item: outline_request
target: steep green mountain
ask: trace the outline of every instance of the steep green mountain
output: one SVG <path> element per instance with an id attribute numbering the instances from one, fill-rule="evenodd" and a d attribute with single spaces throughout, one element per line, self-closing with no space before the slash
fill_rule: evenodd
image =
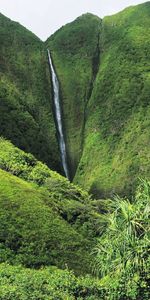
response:
<path id="1" fill-rule="evenodd" d="M 149 124 L 150 109 L 149 105 L 150 85 L 150 3 L 148 3 L 129 8 L 120 13 L 102 20 L 92 14 L 85 14 L 73 22 L 63 27 L 43 44 L 37 37 L 20 25 L 0 14 L 0 164 L 0 300 L 43 300 L 96 300 L 100 299 L 109 300 L 150 300 L 150 258 L 149 254 L 150 236 L 150 182 L 144 178 L 149 176 Z M 58 144 L 53 113 L 53 96 L 46 52 L 47 47 L 51 52 L 54 66 L 60 82 L 63 118 L 69 165 L 74 184 L 50 168 L 61 171 Z M 77 184 L 92 192 L 92 196 L 81 188 Z M 113 195 L 117 193 L 127 196 L 123 198 Z M 139 185 L 136 189 L 137 181 Z"/>
<path id="2" fill-rule="evenodd" d="M 149 50 L 150 46 L 150 2 L 141 5 L 129 8 L 118 14 L 111 17 L 104 18 L 100 44 L 101 54 L 101 63 L 92 94 L 87 110 L 87 119 L 85 135 L 84 151 L 76 175 L 75 181 L 86 187 L 90 186 L 91 190 L 105 195 L 113 193 L 129 194 L 134 191 L 136 181 L 138 176 L 146 177 L 150 175 L 149 162 L 149 148 L 150 144 L 149 132 L 150 124 L 149 120 L 150 112 L 149 100 L 150 86 L 150 54 Z"/>
<path id="3" fill-rule="evenodd" d="M 54 66 L 60 82 L 64 129 L 71 177 L 76 183 L 89 190 L 96 195 L 106 197 L 115 193 L 123 194 L 130 194 L 134 192 L 138 177 L 148 177 L 150 172 L 148 164 L 149 154 L 148 150 L 149 138 L 148 130 L 149 124 L 149 75 L 150 17 L 150 4 L 149 2 L 129 8 L 113 16 L 107 17 L 102 20 L 92 14 L 86 14 L 78 18 L 73 22 L 64 26 L 48 39 L 45 44 L 19 24 L 13 22 L 1 15 L 0 19 L 1 23 L 1 85 L 0 89 L 1 101 L 0 134 L 9 139 L 20 148 L 35 155 L 39 159 L 45 162 L 54 169 L 60 171 L 60 161 L 55 128 L 52 112 L 52 91 L 47 61 L 46 48 L 50 49 L 52 55 Z"/>
<path id="4" fill-rule="evenodd" d="M 52 111 L 52 94 L 50 86 L 49 72 L 46 53 L 42 41 L 33 34 L 18 23 L 12 21 L 1 14 L 0 15 L 0 135 L 9 139 L 16 145 L 25 151 L 33 153 L 37 158 L 45 162 L 54 169 L 60 170 L 60 166 L 56 134 Z"/>
<path id="5" fill-rule="evenodd" d="M 85 14 L 77 19 L 73 22 L 63 27 L 59 30 L 46 41 L 47 46 L 51 52 L 54 61 L 54 65 L 60 82 L 61 90 L 61 97 L 63 105 L 63 117 L 65 132 L 71 177 L 73 178 L 82 154 L 84 135 L 85 120 L 86 116 L 85 113 L 87 104 L 92 91 L 94 79 L 95 79 L 99 64 L 99 45 L 101 22 L 99 18 L 91 14 Z"/>
<path id="6" fill-rule="evenodd" d="M 149 99 L 150 87 L 149 83 L 150 73 L 150 55 L 149 51 L 150 45 L 150 3 L 148 2 L 137 6 L 128 8 L 121 12 L 113 16 L 107 17 L 101 20 L 91 14 L 83 15 L 72 23 L 63 27 L 50 38 L 47 43 L 52 52 L 55 67 L 59 77 L 62 91 L 62 98 L 67 146 L 72 173 L 75 174 L 74 182 L 79 184 L 97 195 L 105 196 L 115 194 L 113 193 L 129 194 L 134 191 L 138 176 L 149 176 L 150 172 L 148 163 L 149 155 L 148 147 L 149 143 Z M 76 172 L 77 163 L 78 167 Z"/>

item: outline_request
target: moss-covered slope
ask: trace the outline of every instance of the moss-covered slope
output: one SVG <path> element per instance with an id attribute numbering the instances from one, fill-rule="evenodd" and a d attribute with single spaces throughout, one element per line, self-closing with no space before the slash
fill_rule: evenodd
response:
<path id="1" fill-rule="evenodd" d="M 0 15 L 0 96 L 0 135 L 1 135 L 11 140 L 14 144 L 28 152 L 33 153 L 36 157 L 45 162 L 54 169 L 59 169 L 59 161 L 58 148 L 55 133 L 55 127 L 52 114 L 51 101 L 52 100 L 46 52 L 43 43 L 33 34 L 18 23 L 12 21 L 1 14 Z"/>
<path id="2" fill-rule="evenodd" d="M 82 153 L 85 121 L 86 116 L 85 111 L 93 86 L 93 82 L 96 75 L 99 63 L 99 44 L 101 21 L 98 17 L 90 14 L 85 14 L 77 19 L 73 22 L 63 27 L 47 40 L 46 45 L 51 51 L 55 67 L 61 86 L 61 97 L 63 109 L 63 116 L 64 124 L 70 168 L 71 177 L 73 178 Z"/>
<path id="3" fill-rule="evenodd" d="M 150 124 L 149 120 L 150 112 L 149 100 L 150 90 L 150 22 L 150 2 L 141 5 L 129 8 L 118 14 L 111 17 L 104 18 L 100 45 L 101 49 L 101 63 L 92 94 L 87 110 L 88 117 L 86 126 L 84 150 L 82 158 L 76 174 L 75 182 L 78 182 L 85 187 L 90 187 L 92 191 L 107 195 L 113 193 L 132 193 L 135 187 L 137 176 L 144 177 L 150 175 L 149 162 L 149 149 L 150 137 L 149 132 Z"/>
<path id="4" fill-rule="evenodd" d="M 87 257 L 86 247 L 87 241 L 62 218 L 53 207 L 51 203 L 53 199 L 46 191 L 28 183 L 4 171 L 0 170 L 0 198 L 1 242 L 1 261 L 8 261 L 12 263 L 21 263 L 27 266 L 34 267 L 38 267 L 44 265 L 56 265 L 63 268 L 65 264 L 74 269 L 78 270 L 80 265 L 85 269 L 85 261 Z"/>
<path id="5" fill-rule="evenodd" d="M 60 163 L 51 106 L 52 94 L 50 87 L 49 72 L 47 63 L 46 52 L 47 47 L 51 50 L 54 64 L 60 83 L 64 125 L 71 176 L 74 181 L 96 194 L 105 196 L 115 193 L 127 194 L 133 191 L 136 184 L 137 176 L 149 176 L 148 162 L 149 156 L 148 146 L 149 140 L 149 115 L 150 71 L 149 67 L 150 61 L 150 3 L 148 2 L 140 5 L 128 8 L 113 16 L 107 17 L 102 20 L 92 14 L 86 14 L 78 18 L 73 22 L 61 28 L 43 44 L 37 37 L 20 25 L 0 15 L 1 28 L 0 59 L 1 69 L 0 106 L 0 134 L 9 139 L 16 145 L 28 152 L 32 153 L 39 159 L 45 162 L 54 169 L 59 170 Z"/>
<path id="6" fill-rule="evenodd" d="M 67 266 L 73 269 L 78 273 L 83 273 L 89 271 L 91 259 L 90 254 L 96 241 L 95 237 L 100 233 L 101 223 L 98 206 L 98 202 L 92 201 L 89 195 L 78 187 L 73 185 L 65 178 L 55 172 L 51 171 L 47 166 L 36 160 L 34 156 L 26 153 L 15 147 L 9 142 L 0 138 L 0 247 L 1 249 L 0 262 L 7 261 L 11 263 L 21 263 L 26 266 L 34 267 L 38 267 L 42 265 L 55 265 L 62 268 Z"/>
<path id="7" fill-rule="evenodd" d="M 62 28 L 49 39 L 47 43 L 52 52 L 55 67 L 59 77 L 61 85 L 67 146 L 72 171 L 72 175 L 75 173 L 77 164 L 79 163 L 75 176 L 74 181 L 96 194 L 104 196 L 116 193 L 124 194 L 133 193 L 138 175 L 144 177 L 149 175 L 149 168 L 148 164 L 149 154 L 149 120 L 150 110 L 149 105 L 150 83 L 150 51 L 150 3 L 148 2 L 137 6 L 130 7 L 119 13 L 113 16 L 107 17 L 102 21 L 96 17 L 89 14 L 83 15 L 72 23 Z"/>
<path id="8" fill-rule="evenodd" d="M 7 259 L 7 263 L 0 264 L 0 299 L 18 300 L 31 299 L 35 300 L 40 299 L 81 300 L 102 299 L 106 300 L 110 299 L 115 300 L 128 299 L 132 300 L 139 299 L 150 300 L 150 280 L 149 245 L 150 183 L 142 180 L 140 185 L 137 190 L 135 198 L 131 202 L 127 199 L 122 199 L 117 197 L 112 201 L 110 200 L 105 214 L 101 215 L 101 233 L 97 240 L 97 244 L 93 252 L 94 258 L 94 264 L 90 261 L 92 267 L 97 276 L 93 277 L 86 275 L 79 277 L 75 277 L 74 273 L 68 269 L 78 257 L 75 267 L 80 266 L 78 273 L 84 271 L 83 266 L 85 261 L 84 250 L 77 258 L 78 248 L 80 244 L 79 235 L 75 234 L 75 231 L 71 231 L 67 223 L 63 222 L 49 205 L 48 201 L 44 199 L 46 190 L 38 188 L 36 192 L 34 186 L 19 180 L 14 176 L 4 175 L 4 183 L 6 183 L 2 190 L 2 195 L 0 199 L 0 218 L 3 222 L 1 224 L 1 236 L 6 242 L 7 248 L 2 246 L 0 258 Z M 67 259 L 68 265 L 65 264 L 65 270 L 60 270 L 54 266 L 42 267 L 37 270 L 23 267 L 15 264 L 21 262 L 29 266 L 31 262 L 38 267 L 46 260 L 48 264 L 55 259 L 57 265 Z M 7 176 L 10 180 L 11 194 L 7 193 L 7 199 L 4 191 L 4 187 L 10 192 L 7 183 Z M 66 246 L 66 237 L 68 237 L 71 232 L 71 237 Z M 16 266 L 9 266 L 8 261 L 13 263 Z M 20 195 L 18 193 L 20 185 L 22 185 Z M 34 203 L 34 208 L 30 207 L 30 202 Z M 37 242 L 37 229 L 39 239 Z M 29 194 L 33 198 L 29 200 Z M 70 266 L 70 254 L 72 258 Z M 76 242 L 76 237 L 78 240 L 78 245 Z M 4 231 L 4 225 L 7 229 Z M 6 211 L 5 215 L 2 213 Z"/>

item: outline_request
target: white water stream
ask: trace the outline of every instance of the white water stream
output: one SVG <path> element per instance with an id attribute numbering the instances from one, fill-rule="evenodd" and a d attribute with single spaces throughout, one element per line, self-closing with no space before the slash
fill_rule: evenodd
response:
<path id="1" fill-rule="evenodd" d="M 62 163 L 62 167 L 63 165 L 64 172 L 67 178 L 69 179 L 69 174 L 67 162 L 67 158 L 65 141 L 63 131 L 62 118 L 62 114 L 60 102 L 60 101 L 59 82 L 56 74 L 54 69 L 51 57 L 50 52 L 51 51 L 47 50 L 48 54 L 48 59 L 51 72 L 52 76 L 53 91 L 54 97 L 54 101 L 55 115 L 57 126 L 59 142 L 60 152 Z"/>

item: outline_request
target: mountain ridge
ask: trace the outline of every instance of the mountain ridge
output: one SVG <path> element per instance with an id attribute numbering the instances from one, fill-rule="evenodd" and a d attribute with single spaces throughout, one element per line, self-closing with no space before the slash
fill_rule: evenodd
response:
<path id="1" fill-rule="evenodd" d="M 1 92 L 6 102 L 1 119 L 1 134 L 26 151 L 31 152 L 55 170 L 62 172 L 59 156 L 57 139 L 52 110 L 52 87 L 48 67 L 46 63 L 46 48 L 50 48 L 56 72 L 60 83 L 63 119 L 68 156 L 72 180 L 93 192 L 97 190 L 103 196 L 112 191 L 120 193 L 127 188 L 119 186 L 114 188 L 114 177 L 112 186 L 102 189 L 106 184 L 108 174 L 114 173 L 114 166 L 118 168 L 113 152 L 120 138 L 122 128 L 125 127 L 126 114 L 131 114 L 131 111 L 143 105 L 147 106 L 148 81 L 140 97 L 142 86 L 147 77 L 145 61 L 148 57 L 149 37 L 149 30 L 145 31 L 149 24 L 149 2 L 137 5 L 127 8 L 120 12 L 102 19 L 90 13 L 83 14 L 72 22 L 62 27 L 43 43 L 33 34 L 34 38 L 39 46 L 33 45 L 30 54 L 34 56 L 31 68 L 23 66 L 30 63 L 23 49 L 16 56 L 16 62 L 14 62 L 14 53 L 8 53 L 4 43 L 3 43 L 1 64 L 6 77 L 2 77 L 3 88 Z M 104 160 L 100 168 L 94 166 L 90 154 L 91 150 L 86 142 L 91 135 L 91 144 L 95 134 L 97 155 L 105 157 L 105 148 L 109 152 Z M 40 129 L 41 137 L 36 146 L 31 139 L 31 127 L 35 129 L 35 137 Z M 122 95 L 113 78 L 112 71 L 122 82 L 122 90 L 126 95 Z M 25 121 L 18 120 L 15 126 L 16 111 L 20 111 Z M 45 66 L 35 72 L 38 57 Z M 6 118 L 6 106 L 11 108 L 12 117 Z M 129 68 L 132 78 L 132 88 L 127 78 Z M 139 168 L 144 169 L 140 156 L 139 161 L 135 163 Z M 20 131 L 25 126 L 27 130 L 25 139 Z M 129 169 L 133 169 L 134 159 L 130 157 L 130 164 Z M 11 124 L 11 119 L 13 131 L 7 129 L 6 122 Z M 37 90 L 36 75 L 39 74 L 38 92 Z M 13 22 L 14 32 L 18 27 L 18 23 Z M 20 32 L 15 42 L 20 43 Z M 33 35 L 27 30 L 27 39 Z M 25 27 L 19 26 L 20 30 L 26 31 Z M 24 81 L 20 82 L 19 76 L 23 76 Z M 9 46 L 12 38 L 6 40 Z M 22 91 L 26 88 L 27 92 L 22 95 Z M 27 42 L 22 40 L 21 47 Z M 48 160 L 45 153 L 50 153 Z M 119 101 L 119 93 L 123 99 Z M 87 174 L 91 168 L 91 176 Z M 146 43 L 142 46 L 141 39 Z M 7 23 L 12 23 L 6 17 Z M 148 42 L 144 41 L 146 34 Z M 5 90 L 10 92 L 5 96 Z M 32 125 L 26 125 L 29 120 Z M 147 134 L 145 130 L 145 137 L 147 142 Z M 116 59 L 116 66 L 112 61 Z M 45 100 L 41 99 L 45 93 Z M 98 112 L 96 117 L 95 106 Z M 127 176 L 122 174 L 125 180 Z M 146 113 L 142 110 L 141 115 Z M 133 98 L 137 99 L 135 104 Z M 107 164 L 110 159 L 112 163 Z M 124 60 L 126 71 L 123 65 Z M 108 64 L 111 64 L 111 71 Z M 111 101 L 111 94 L 114 99 Z M 105 102 L 110 108 L 106 107 Z M 124 153 L 128 150 L 123 149 Z M 135 30 L 135 39 L 133 36 Z M 6 54 L 8 58 L 7 63 Z"/>
<path id="2" fill-rule="evenodd" d="M 145 113 L 143 106 L 148 107 L 148 71 L 148 66 L 149 57 L 148 52 L 150 40 L 149 35 L 149 26 L 150 6 L 148 2 L 140 5 L 130 7 L 115 15 L 106 17 L 98 22 L 101 26 L 98 30 L 99 37 L 98 48 L 96 38 L 93 45 L 89 44 L 86 49 L 86 42 L 80 33 L 82 26 L 82 17 L 74 21 L 55 34 L 48 40 L 48 44 L 51 48 L 55 66 L 59 78 L 62 85 L 62 100 L 64 108 L 64 114 L 68 115 L 72 118 L 78 120 L 78 129 L 71 133 L 71 121 L 64 119 L 68 128 L 67 135 L 68 139 L 67 144 L 70 149 L 70 161 L 74 170 L 75 176 L 74 181 L 86 188 L 90 186 L 90 191 L 106 197 L 112 193 L 127 193 L 127 185 L 129 189 L 129 181 L 123 188 L 123 183 L 129 178 L 132 187 L 127 194 L 134 193 L 137 177 L 140 176 L 140 168 L 146 172 L 143 176 L 149 175 L 149 170 L 145 168 L 144 156 L 136 153 L 134 142 L 126 141 L 131 145 L 130 150 L 124 149 L 123 152 L 127 156 L 122 167 L 115 157 L 115 149 L 121 137 L 121 131 L 126 130 L 127 136 L 126 121 L 132 113 L 140 119 L 139 109 L 141 109 L 141 121 L 136 121 L 136 117 L 133 116 L 133 126 L 135 126 L 134 122 L 140 122 L 145 131 L 145 141 L 148 145 L 148 133 L 144 123 Z M 82 82 L 82 88 L 78 85 L 78 78 L 86 77 L 84 67 L 84 60 L 88 56 L 89 74 L 92 74 L 92 62 L 91 58 L 96 50 L 99 57 L 95 64 L 99 68 L 90 94 L 90 98 L 87 102 L 86 83 Z M 84 118 L 80 117 L 74 106 L 82 105 L 79 112 L 84 111 Z M 74 158 L 74 154 L 72 148 L 74 152 L 81 151 L 75 163 L 73 162 Z M 139 153 L 142 153 L 143 145 L 139 142 Z M 92 155 L 99 156 L 99 168 L 96 160 Z M 81 132 L 78 138 L 75 135 L 77 130 Z M 78 77 L 75 78 L 73 72 L 78 72 Z M 76 39 L 76 28 L 79 36 Z M 76 44 L 73 43 L 73 37 L 75 38 Z M 137 134 L 143 135 L 142 131 Z M 78 164 L 77 173 L 75 170 Z M 86 96 L 82 96 L 83 91 Z M 76 143 L 80 148 L 77 149 Z M 88 148 L 85 150 L 86 143 Z M 124 180 L 120 179 L 123 175 Z M 85 22 L 84 29 L 87 26 Z M 97 23 L 96 28 L 100 26 Z M 148 160 L 148 151 L 146 156 Z M 82 101 L 82 97 L 86 100 Z M 112 184 L 110 178 L 112 178 Z"/>
<path id="3" fill-rule="evenodd" d="M 48 299 L 71 300 L 79 299 L 92 300 L 150 299 L 149 273 L 149 228 L 150 182 L 146 179 L 150 176 L 149 162 L 149 147 L 150 109 L 149 105 L 150 85 L 150 6 L 148 4 L 128 9 L 112 17 L 107 17 L 102 20 L 92 15 L 87 14 L 78 18 L 58 31 L 44 43 L 19 25 L 1 16 L 0 18 L 0 43 L 0 203 L 0 300 Z M 73 183 L 63 176 L 58 145 L 58 134 L 55 126 L 52 79 L 48 64 L 47 48 L 51 50 L 51 54 L 61 91 L 60 98 L 63 115 L 64 133 Z"/>

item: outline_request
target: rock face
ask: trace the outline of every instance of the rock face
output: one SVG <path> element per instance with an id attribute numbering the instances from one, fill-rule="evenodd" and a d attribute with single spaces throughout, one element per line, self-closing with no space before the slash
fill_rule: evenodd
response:
<path id="1" fill-rule="evenodd" d="M 148 127 L 149 123 L 148 118 L 150 112 L 149 107 L 150 81 L 149 64 L 150 66 L 150 2 L 129 8 L 113 16 L 107 17 L 101 20 L 94 16 L 89 14 L 83 15 L 74 22 L 63 27 L 50 38 L 47 42 L 52 51 L 54 62 L 61 86 L 64 117 L 64 122 L 66 130 L 66 137 L 71 170 L 74 181 L 86 188 L 96 195 L 107 196 L 115 193 L 126 194 L 131 193 L 134 189 L 137 181 L 137 177 L 145 177 L 149 175 L 148 158 L 149 154 L 148 147 L 149 140 Z"/>
<path id="2" fill-rule="evenodd" d="M 130 7 L 115 15 L 102 19 L 90 14 L 86 14 L 78 18 L 73 22 L 64 26 L 43 43 L 34 35 L 20 25 L 13 22 L 1 15 L 0 20 L 1 35 L 0 48 L 1 55 L 0 62 L 2 72 L 0 94 L 1 99 L 0 118 L 0 135 L 9 139 L 20 148 L 35 155 L 38 159 L 42 160 L 55 170 L 61 171 L 55 126 L 52 110 L 52 91 L 46 55 L 47 47 L 51 52 L 54 66 L 60 83 L 63 118 L 63 124 L 70 170 L 72 180 L 88 190 L 98 196 L 106 197 L 115 193 L 123 194 L 130 194 L 134 191 L 138 177 L 147 177 L 150 172 L 148 164 L 149 122 L 150 109 L 149 105 L 150 83 L 150 3 L 148 2 L 137 6 Z"/>
<path id="3" fill-rule="evenodd" d="M 86 108 L 92 92 L 93 84 L 99 64 L 99 45 L 101 21 L 98 17 L 90 14 L 85 14 L 77 19 L 73 22 L 63 27 L 48 39 L 46 43 L 52 54 L 57 74 L 60 81 L 61 89 L 61 94 L 63 106 L 64 125 L 65 129 L 68 154 L 70 165 L 70 170 L 71 176 L 73 179 L 82 154 L 84 138 L 84 132 L 86 116 Z"/>

